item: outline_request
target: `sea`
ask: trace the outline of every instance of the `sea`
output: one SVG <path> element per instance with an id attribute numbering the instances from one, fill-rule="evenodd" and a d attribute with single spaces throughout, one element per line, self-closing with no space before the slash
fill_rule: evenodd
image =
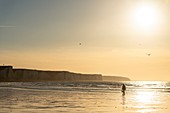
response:
<path id="1" fill-rule="evenodd" d="M 126 82 L 0 82 L 0 113 L 170 113 L 170 82 L 164 81 L 130 81 Z M 122 95 L 121 88 L 122 84 L 125 84 L 127 89 L 125 95 Z"/>

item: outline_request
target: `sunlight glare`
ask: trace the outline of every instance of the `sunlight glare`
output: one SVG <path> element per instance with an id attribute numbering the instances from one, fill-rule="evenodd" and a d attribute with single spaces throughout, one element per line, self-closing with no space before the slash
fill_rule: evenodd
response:
<path id="1" fill-rule="evenodd" d="M 140 6 L 136 7 L 134 10 L 132 18 L 132 21 L 135 27 L 136 30 L 136 28 L 139 29 L 141 31 L 148 31 L 146 32 L 150 31 L 149 32 L 153 30 L 154 29 L 156 28 L 159 23 L 160 19 L 159 20 L 160 15 L 159 17 L 159 12 L 156 7 L 155 8 L 153 4 L 140 4 Z"/>
<path id="2" fill-rule="evenodd" d="M 157 101 L 156 98 L 155 92 L 149 91 L 141 91 L 137 92 L 137 95 L 135 97 L 135 99 L 138 104 L 137 103 L 136 107 L 141 109 L 137 110 L 139 112 L 144 113 L 148 112 L 152 112 L 155 110 L 153 109 L 149 109 L 150 108 L 148 107 L 154 103 L 155 104 L 159 103 L 158 99 Z M 145 108 L 149 108 L 147 109 Z"/>
<path id="3" fill-rule="evenodd" d="M 137 97 L 136 95 L 136 100 L 141 103 L 146 103 L 153 102 L 154 97 L 154 93 L 156 92 L 138 92 Z"/>

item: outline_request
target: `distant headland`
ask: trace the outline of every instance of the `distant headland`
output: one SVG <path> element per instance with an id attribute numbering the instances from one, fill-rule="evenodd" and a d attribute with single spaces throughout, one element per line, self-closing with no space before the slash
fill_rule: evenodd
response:
<path id="1" fill-rule="evenodd" d="M 14 69 L 13 66 L 0 66 L 0 82 L 37 82 L 54 81 L 60 81 L 58 82 L 67 81 L 79 81 L 88 82 L 92 81 L 96 82 L 107 81 L 130 81 L 130 79 L 126 77 L 116 76 L 104 76 L 101 74 L 85 74 L 77 73 L 66 71 L 46 71 L 42 70 L 24 69 Z"/>

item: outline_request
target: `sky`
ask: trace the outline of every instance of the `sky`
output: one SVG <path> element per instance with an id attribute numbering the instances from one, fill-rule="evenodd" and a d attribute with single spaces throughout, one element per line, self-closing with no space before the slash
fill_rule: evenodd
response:
<path id="1" fill-rule="evenodd" d="M 82 73 L 91 73 L 107 75 L 118 75 L 128 77 L 132 80 L 166 80 L 170 81 L 170 51 L 170 1 L 168 0 L 0 0 L 0 65 L 11 65 L 17 68 L 42 69 L 45 70 L 64 70 Z"/>

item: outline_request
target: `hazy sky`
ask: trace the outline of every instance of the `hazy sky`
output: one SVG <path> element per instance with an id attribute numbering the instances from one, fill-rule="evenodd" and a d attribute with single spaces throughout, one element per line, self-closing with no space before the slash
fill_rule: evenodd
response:
<path id="1" fill-rule="evenodd" d="M 17 68 L 27 68 L 53 70 L 65 70 L 84 73 L 99 73 L 105 75 L 122 75 L 130 78 L 133 80 L 170 80 L 170 51 L 170 4 L 169 0 L 0 0 L 0 64 L 12 65 Z"/>

